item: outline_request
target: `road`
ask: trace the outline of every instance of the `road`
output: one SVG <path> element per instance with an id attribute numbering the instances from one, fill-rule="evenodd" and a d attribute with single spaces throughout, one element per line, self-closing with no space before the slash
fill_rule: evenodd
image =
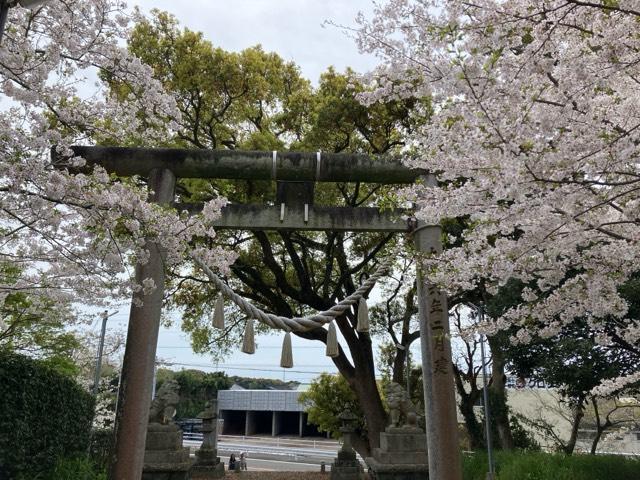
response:
<path id="1" fill-rule="evenodd" d="M 276 471 L 319 471 L 321 463 L 324 462 L 328 472 L 340 446 L 338 442 L 323 439 L 311 440 L 295 438 L 265 437 L 220 436 L 218 446 L 218 451 L 225 464 L 228 464 L 228 458 L 231 453 L 247 452 L 248 458 L 248 466 L 249 470 Z M 185 439 L 183 445 L 192 449 L 192 453 L 200 446 L 201 440 Z"/>

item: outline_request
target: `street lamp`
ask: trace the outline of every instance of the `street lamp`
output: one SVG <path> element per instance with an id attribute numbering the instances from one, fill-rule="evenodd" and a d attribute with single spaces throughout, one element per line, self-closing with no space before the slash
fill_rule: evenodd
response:
<path id="1" fill-rule="evenodd" d="M 0 43 L 1 43 L 8 14 L 9 8 L 19 5 L 24 8 L 30 9 L 44 3 L 49 0 L 0 0 Z"/>
<path id="2" fill-rule="evenodd" d="M 484 405 L 485 431 L 487 447 L 488 461 L 488 466 L 489 470 L 487 474 L 487 480 L 493 480 L 495 476 L 495 471 L 493 459 L 490 425 L 490 413 L 488 397 L 487 380 L 484 341 L 485 335 L 480 332 L 480 342 L 482 367 L 483 381 L 483 399 Z M 470 302 L 466 302 L 469 306 L 475 310 L 481 324 L 484 322 L 484 309 L 482 303 L 478 306 Z"/>

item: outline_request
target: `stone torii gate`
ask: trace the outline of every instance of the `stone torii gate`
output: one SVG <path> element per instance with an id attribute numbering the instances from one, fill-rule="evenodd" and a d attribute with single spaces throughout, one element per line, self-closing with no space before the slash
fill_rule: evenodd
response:
<path id="1" fill-rule="evenodd" d="M 412 232 L 417 251 L 429 254 L 441 252 L 440 227 L 427 225 L 421 222 L 401 220 L 402 212 L 380 212 L 377 208 L 313 207 L 313 182 L 361 182 L 385 184 L 410 184 L 421 178 L 428 183 L 435 180 L 425 172 L 409 169 L 396 160 L 369 157 L 369 155 L 221 150 L 165 149 L 84 146 L 72 148 L 76 155 L 85 158 L 88 167 L 100 163 L 108 172 L 123 176 L 139 175 L 148 178 L 148 187 L 152 192 L 151 201 L 172 206 L 177 178 L 271 180 L 287 183 L 279 185 L 279 194 L 283 203 L 273 206 L 235 204 L 225 207 L 215 225 L 218 229 L 275 230 L 359 231 Z M 115 431 L 115 457 L 110 474 L 110 480 L 135 480 L 141 477 L 161 311 L 165 280 L 162 247 L 148 240 L 150 255 L 147 264 L 136 266 L 135 275 L 137 283 L 150 276 L 158 287 L 151 294 L 135 293 L 133 297 L 143 301 L 141 307 L 132 302 L 118 398 Z M 447 304 L 447 297 L 426 281 L 422 271 L 418 268 L 418 287 L 422 361 L 424 383 L 430 480 L 461 480 L 461 474 Z M 284 197 L 306 196 L 305 202 L 287 206 Z M 299 182 L 311 182 L 311 193 L 302 186 Z M 53 148 L 54 162 L 59 160 Z M 198 210 L 198 206 L 189 206 L 193 210 Z"/>

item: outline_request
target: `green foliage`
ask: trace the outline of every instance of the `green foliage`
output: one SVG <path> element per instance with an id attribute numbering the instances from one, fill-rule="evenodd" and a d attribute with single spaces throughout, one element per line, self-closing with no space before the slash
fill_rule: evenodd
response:
<path id="1" fill-rule="evenodd" d="M 43 480 L 106 480 L 107 476 L 106 469 L 98 467 L 90 460 L 80 457 L 75 458 L 64 458 L 59 460 L 51 471 L 44 476 Z"/>
<path id="2" fill-rule="evenodd" d="M 156 388 L 160 387 L 165 381 L 173 379 L 177 381 L 180 386 L 180 400 L 177 408 L 176 418 L 195 418 L 203 409 L 207 401 L 217 397 L 218 390 L 225 390 L 236 384 L 246 389 L 276 389 L 291 390 L 297 388 L 299 382 L 285 382 L 275 379 L 253 378 L 233 376 L 229 377 L 223 372 L 213 372 L 209 373 L 193 369 L 177 371 L 162 368 L 157 370 L 156 383 Z"/>
<path id="3" fill-rule="evenodd" d="M 516 414 L 509 417 L 510 421 L 511 434 L 512 434 L 514 446 L 515 448 L 527 451 L 540 451 L 541 449 L 540 444 L 535 439 L 534 434 L 523 425 Z"/>
<path id="4" fill-rule="evenodd" d="M 532 433 L 521 424 L 516 415 L 512 415 L 507 400 L 507 391 L 502 394 L 496 394 L 494 390 L 488 389 L 491 418 L 495 418 L 499 415 L 509 419 L 509 425 L 513 439 L 513 447 L 517 449 L 535 451 L 540 450 L 540 446 L 535 440 Z M 494 448 L 499 448 L 498 444 L 499 434 L 496 421 L 490 422 L 492 439 Z M 484 425 L 484 415 L 482 413 L 481 424 Z M 483 437 L 485 431 L 483 427 Z"/>
<path id="5" fill-rule="evenodd" d="M 58 301 L 43 296 L 33 297 L 17 289 L 4 297 L 0 302 L 0 349 L 9 351 L 26 353 L 46 360 L 52 368 L 69 375 L 74 375 L 78 373 L 77 368 L 71 360 L 71 353 L 81 345 L 75 335 L 64 327 L 74 320 L 68 306 L 63 305 Z M 15 284 L 21 273 L 20 269 L 10 262 L 0 262 L 0 281 L 10 285 Z"/>
<path id="6" fill-rule="evenodd" d="M 180 386 L 180 400 L 176 408 L 176 418 L 195 418 L 203 409 L 207 401 L 217 397 L 218 390 L 228 389 L 232 384 L 231 380 L 222 372 L 217 372 L 207 373 L 202 371 L 189 369 L 176 372 L 165 369 L 159 369 L 157 375 L 157 389 L 166 381 L 172 379 L 176 380 Z"/>
<path id="7" fill-rule="evenodd" d="M 183 146 L 188 145 L 203 148 L 239 148 L 259 150 L 282 149 L 285 135 L 302 136 L 303 121 L 310 109 L 310 82 L 300 76 L 299 68 L 293 62 L 285 62 L 278 54 L 265 52 L 259 45 L 237 52 L 230 52 L 215 47 L 198 32 L 180 28 L 175 18 L 166 12 L 153 10 L 151 19 L 138 22 L 129 39 L 129 50 L 153 68 L 156 76 L 168 90 L 175 93 L 178 107 L 183 113 L 183 132 L 175 141 Z M 128 86 L 110 82 L 113 91 L 122 97 L 129 93 Z"/>
<path id="8" fill-rule="evenodd" d="M 40 361 L 6 352 L 0 352 L 0 416 L 0 471 L 10 478 L 32 478 L 49 470 L 61 459 L 86 452 L 93 413 L 93 398 L 70 378 L 57 372 Z"/>
<path id="9" fill-rule="evenodd" d="M 317 425 L 320 431 L 329 432 L 333 438 L 341 438 L 340 430 L 341 424 L 338 417 L 344 410 L 348 409 L 358 417 L 360 422 L 357 428 L 362 432 L 366 429 L 364 417 L 357 399 L 354 393 L 341 375 L 334 375 L 323 373 L 316 379 L 312 383 L 307 391 L 300 393 L 299 402 L 303 404 L 308 415 L 309 422 Z"/>
<path id="10" fill-rule="evenodd" d="M 495 456 L 496 466 L 496 480 L 607 480 L 611 479 L 622 480 L 637 480 L 640 476 L 640 460 L 626 458 L 618 456 L 596 456 L 578 455 L 568 456 L 560 454 L 509 452 L 496 452 Z M 487 456 L 481 452 L 473 455 L 463 457 L 463 480 L 485 480 L 488 469 Z"/>
<path id="11" fill-rule="evenodd" d="M 299 383 L 294 381 L 285 382 L 277 379 L 263 378 L 253 378 L 233 376 L 229 378 L 232 384 L 236 384 L 246 389 L 265 389 L 288 390 L 294 390 L 298 388 Z"/>
<path id="12" fill-rule="evenodd" d="M 110 462 L 115 440 L 114 431 L 115 430 L 106 428 L 104 429 L 95 429 L 92 431 L 91 438 L 90 457 L 93 463 L 94 467 L 97 471 L 107 471 Z"/>

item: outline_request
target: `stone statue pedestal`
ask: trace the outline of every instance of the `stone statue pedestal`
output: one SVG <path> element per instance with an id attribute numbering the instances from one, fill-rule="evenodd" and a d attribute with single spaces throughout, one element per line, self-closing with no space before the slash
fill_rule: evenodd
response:
<path id="1" fill-rule="evenodd" d="M 367 457 L 366 462 L 374 478 L 378 480 L 424 480 L 428 478 L 428 459 L 425 433 L 418 427 L 405 425 L 401 427 L 388 427 L 380 436 L 380 447 L 375 449 L 372 457 Z"/>
<path id="2" fill-rule="evenodd" d="M 192 464 L 189 454 L 189 449 L 183 447 L 182 432 L 176 424 L 167 424 L 149 423 L 147 431 L 142 480 L 190 480 L 190 471 Z"/>

